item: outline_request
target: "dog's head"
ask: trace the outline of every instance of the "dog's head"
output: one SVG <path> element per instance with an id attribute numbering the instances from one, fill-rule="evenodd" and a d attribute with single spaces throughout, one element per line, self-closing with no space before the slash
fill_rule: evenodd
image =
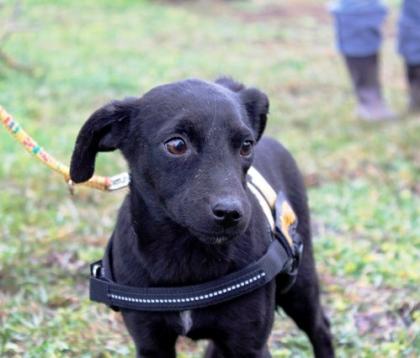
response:
<path id="1" fill-rule="evenodd" d="M 170 219 L 189 230 L 194 236 L 206 243 L 220 243 L 244 233 L 250 220 L 251 208 L 246 191 L 246 173 L 252 162 L 254 146 L 261 136 L 266 124 L 268 109 L 268 100 L 266 95 L 254 88 L 247 88 L 227 78 L 223 78 L 213 83 L 197 80 L 187 80 L 156 87 L 140 98 L 131 98 L 112 102 L 94 112 L 81 129 L 77 139 L 71 162 L 70 176 L 73 181 L 79 183 L 90 179 L 94 172 L 95 157 L 99 151 L 121 150 L 129 165 L 132 181 L 132 189 L 136 190 L 147 205 L 160 206 Z"/>

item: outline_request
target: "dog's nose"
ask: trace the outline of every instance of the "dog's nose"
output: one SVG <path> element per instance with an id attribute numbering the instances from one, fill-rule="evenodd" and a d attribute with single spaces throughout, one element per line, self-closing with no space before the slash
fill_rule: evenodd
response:
<path id="1" fill-rule="evenodd" d="M 212 210 L 216 222 L 225 226 L 229 226 L 237 224 L 239 222 L 243 215 L 241 202 L 235 198 L 228 197 L 226 198 L 220 199 L 213 205 Z"/>

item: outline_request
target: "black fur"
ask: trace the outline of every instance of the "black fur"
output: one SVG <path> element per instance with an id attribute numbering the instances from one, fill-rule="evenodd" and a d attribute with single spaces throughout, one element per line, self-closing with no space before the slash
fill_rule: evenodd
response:
<path id="1" fill-rule="evenodd" d="M 272 139 L 262 138 L 248 157 L 241 150 L 244 141 L 258 142 L 264 130 L 268 112 L 268 97 L 257 89 L 249 89 L 225 77 L 213 83 L 197 80 L 187 80 L 157 87 L 141 97 L 112 102 L 98 110 L 89 118 L 79 133 L 71 163 L 71 178 L 75 183 L 88 180 L 94 172 L 94 163 L 97 152 L 120 149 L 127 161 L 132 179 L 129 192 L 119 212 L 117 223 L 111 238 L 114 275 L 118 283 L 135 286 L 171 286 L 195 284 L 211 280 L 243 267 L 261 257 L 270 243 L 266 220 L 260 207 L 246 186 L 245 175 L 251 163 L 260 171 L 274 188 L 285 192 L 299 219 L 298 230 L 303 239 L 305 247 L 297 282 L 287 294 L 279 294 L 274 282 L 252 293 L 228 302 L 192 311 L 192 328 L 183 325 L 179 312 L 157 313 L 123 310 L 122 314 L 128 330 L 133 338 L 140 357 L 175 357 L 175 341 L 180 334 L 195 339 L 211 339 L 205 357 L 269 357 L 267 341 L 272 327 L 276 305 L 280 305 L 309 337 L 317 357 L 330 357 L 334 356 L 328 322 L 319 303 L 319 290 L 312 251 L 309 215 L 304 185 L 300 174 L 293 159 L 284 147 Z M 188 147 L 184 155 L 169 154 L 166 144 L 173 137 L 182 138 Z"/>

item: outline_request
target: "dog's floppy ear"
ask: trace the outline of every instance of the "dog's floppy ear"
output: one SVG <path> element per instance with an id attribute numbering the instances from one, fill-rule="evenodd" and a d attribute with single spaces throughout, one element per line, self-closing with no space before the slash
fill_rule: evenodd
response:
<path id="1" fill-rule="evenodd" d="M 246 88 L 243 84 L 239 83 L 228 77 L 221 77 L 215 82 L 235 92 L 239 95 L 244 106 L 247 112 L 256 136 L 259 141 L 266 126 L 268 111 L 269 113 L 269 101 L 267 95 L 255 88 Z"/>
<path id="2" fill-rule="evenodd" d="M 95 159 L 98 152 L 112 151 L 121 147 L 121 145 L 128 133 L 128 126 L 131 114 L 134 107 L 135 98 L 129 98 L 122 100 L 115 100 L 105 105 L 94 112 L 88 119 L 81 129 L 78 135 L 71 159 L 70 172 L 70 177 L 73 182 L 78 183 L 89 180 L 93 176 L 95 164 Z"/>

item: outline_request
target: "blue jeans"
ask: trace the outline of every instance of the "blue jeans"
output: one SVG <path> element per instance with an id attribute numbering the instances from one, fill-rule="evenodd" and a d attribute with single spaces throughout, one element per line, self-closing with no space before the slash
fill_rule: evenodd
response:
<path id="1" fill-rule="evenodd" d="M 341 53 L 347 56 L 362 57 L 374 54 L 378 52 L 382 41 L 381 26 L 387 14 L 387 7 L 383 4 L 382 0 L 336 0 L 332 7 L 332 12 L 335 18 L 336 34 L 337 47 Z M 398 37 L 398 50 L 408 64 L 413 65 L 420 64 L 420 0 L 404 0 L 400 15 Z"/>

